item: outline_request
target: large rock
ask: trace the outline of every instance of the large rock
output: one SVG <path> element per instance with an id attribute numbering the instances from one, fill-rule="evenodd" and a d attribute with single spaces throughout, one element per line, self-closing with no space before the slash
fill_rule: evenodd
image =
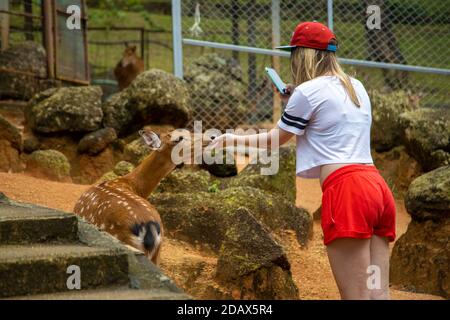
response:
<path id="1" fill-rule="evenodd" d="M 413 180 L 423 173 L 419 163 L 407 153 L 405 146 L 398 146 L 386 152 L 377 152 L 372 149 L 372 156 L 376 166 L 394 194 L 398 198 L 403 198 L 409 186 Z"/>
<path id="2" fill-rule="evenodd" d="M 441 295 L 450 298 L 450 175 L 450 165 L 437 169 L 417 178 L 411 185 L 406 195 L 405 204 L 408 211 L 412 215 L 412 220 L 405 234 L 398 239 L 394 246 L 391 258 L 391 282 L 415 291 Z"/>
<path id="3" fill-rule="evenodd" d="M 402 134 L 401 129 L 399 124 L 400 116 L 403 112 L 412 110 L 416 107 L 412 103 L 407 93 L 403 91 L 396 91 L 389 93 L 384 93 L 374 90 L 370 94 L 372 105 L 372 119 L 371 142 L 372 146 L 376 151 L 380 152 L 389 150 L 401 143 L 400 138 Z"/>
<path id="4" fill-rule="evenodd" d="M 408 151 L 421 165 L 425 172 L 438 168 L 438 167 L 450 164 L 450 109 L 435 109 L 423 108 L 416 110 L 403 113 L 400 117 L 400 122 L 402 129 L 402 143 L 406 146 Z"/>
<path id="5" fill-rule="evenodd" d="M 4 51 L 0 51 L 0 67 L 13 70 L 18 72 L 0 72 L 0 99 L 5 99 L 28 100 L 39 91 L 44 90 L 56 84 L 45 80 L 40 80 L 47 76 L 47 62 L 45 49 L 39 43 L 31 41 L 26 41 L 14 45 Z M 34 76 L 27 74 L 33 74 Z"/>
<path id="6" fill-rule="evenodd" d="M 28 172 L 37 177 L 42 178 L 58 181 L 71 182 L 70 173 L 71 167 L 69 162 L 65 156 L 61 152 L 54 150 L 40 150 L 34 152 L 28 157 L 27 164 L 27 172 Z"/>
<path id="7" fill-rule="evenodd" d="M 10 142 L 12 147 L 13 147 L 20 151 L 22 148 L 22 136 L 19 129 L 7 120 L 7 119 L 0 115 L 0 140 L 5 140 Z"/>
<path id="8" fill-rule="evenodd" d="M 205 128 L 230 129 L 245 121 L 247 117 L 246 94 L 247 90 L 243 80 L 242 71 L 239 65 L 235 60 L 222 57 L 214 53 L 215 54 L 203 55 L 186 67 L 186 71 L 183 78 L 188 82 L 192 95 L 192 102 L 194 117 L 195 120 L 203 120 L 202 126 Z M 235 121 L 240 118 L 239 122 Z"/>
<path id="9" fill-rule="evenodd" d="M 0 115 L 0 171 L 9 172 L 19 172 L 23 170 L 24 166 L 21 160 L 20 153 L 22 149 L 22 136 L 18 128 L 12 124 L 6 119 Z"/>
<path id="10" fill-rule="evenodd" d="M 219 191 L 219 180 L 214 180 L 208 172 L 204 170 L 195 170 L 177 169 L 174 170 L 160 182 L 155 192 L 182 193 L 210 192 Z"/>
<path id="11" fill-rule="evenodd" d="M 370 92 L 370 96 L 372 105 L 372 117 L 371 142 L 372 146 L 378 152 L 390 150 L 392 148 L 400 144 L 401 130 L 399 123 L 399 117 L 403 112 L 413 110 L 414 106 L 411 102 L 407 93 L 403 91 L 396 91 L 389 93 L 383 93 L 375 90 Z"/>
<path id="12" fill-rule="evenodd" d="M 103 116 L 101 105 L 101 100 L 102 92 L 100 87 L 94 86 L 85 86 L 83 87 L 68 87 L 56 89 L 49 89 L 38 94 L 31 99 L 25 111 L 26 119 L 29 127 L 35 131 L 43 133 L 68 132 L 88 132 L 97 130 L 100 126 Z"/>
<path id="13" fill-rule="evenodd" d="M 254 217 L 250 211 L 244 208 L 239 208 L 231 218 L 230 225 L 226 232 L 225 237 L 220 249 L 216 272 L 217 279 L 231 289 L 235 298 L 242 299 L 298 299 L 298 290 L 292 279 L 290 264 L 282 247 L 270 234 L 268 230 Z"/>
<path id="14" fill-rule="evenodd" d="M 203 162 L 201 166 L 207 170 L 211 174 L 217 177 L 222 177 L 220 178 L 236 176 L 238 174 L 238 170 L 235 158 L 232 152 L 226 149 L 221 150 L 223 151 L 212 151 L 211 154 L 213 157 L 215 154 L 215 159 L 221 157 L 221 159 L 217 164 L 215 160 L 215 162 L 211 164 L 207 164 Z M 216 154 L 216 152 L 220 152 L 220 155 Z"/>
<path id="15" fill-rule="evenodd" d="M 396 242 L 393 249 L 390 262 L 390 280 L 392 284 L 399 285 L 410 291 L 419 292 L 443 296 L 448 299 L 450 296 L 450 220 L 447 219 L 439 222 L 428 220 L 424 222 L 411 221 L 406 232 Z"/>
<path id="16" fill-rule="evenodd" d="M 278 167 L 275 174 L 263 175 L 261 170 L 264 168 L 268 169 L 270 164 L 262 164 L 259 160 L 257 164 L 250 164 L 238 175 L 230 180 L 229 186 L 233 187 L 242 186 L 248 186 L 260 189 L 283 196 L 293 203 L 295 203 L 296 197 L 296 180 L 295 176 L 296 168 L 296 155 L 295 146 L 290 146 L 280 147 L 278 151 L 274 151 L 271 156 L 276 163 L 272 163 L 272 166 L 275 170 Z"/>
<path id="17" fill-rule="evenodd" d="M 186 125 L 191 116 L 189 91 L 185 82 L 168 73 L 156 69 L 152 69 L 141 74 L 134 80 L 130 86 L 121 92 L 113 96 L 103 105 L 103 109 L 105 116 L 103 121 L 105 126 L 114 128 L 117 132 L 122 133 L 139 128 L 147 124 L 170 124 L 176 127 L 182 127 Z"/>
<path id="18" fill-rule="evenodd" d="M 11 142 L 6 140 L 0 139 L 0 171 L 5 172 L 20 172 L 24 170 L 24 165 L 22 162 L 19 151 L 11 145 Z"/>
<path id="19" fill-rule="evenodd" d="M 245 187 L 236 188 L 229 188 L 215 192 L 175 193 L 154 193 L 149 198 L 150 203 L 156 206 L 161 216 L 167 231 L 175 237 L 192 243 L 205 245 L 215 251 L 219 250 L 225 236 L 226 231 L 232 223 L 230 219 L 239 207 L 246 207 L 262 223 L 277 235 L 281 236 L 283 230 L 289 229 L 295 231 L 299 244 L 306 245 L 312 231 L 312 222 L 309 213 L 305 210 L 297 207 L 291 202 L 282 197 L 255 188 Z"/>
<path id="20" fill-rule="evenodd" d="M 90 155 L 96 155 L 108 147 L 111 143 L 117 139 L 116 131 L 112 128 L 104 128 L 88 134 L 83 137 L 80 141 L 78 145 L 78 153 L 86 153 Z"/>
<path id="21" fill-rule="evenodd" d="M 445 220 L 450 218 L 450 166 L 444 166 L 419 177 L 412 182 L 405 197 L 405 205 L 408 212 L 414 220 L 421 221 L 431 219 L 437 221 Z"/>

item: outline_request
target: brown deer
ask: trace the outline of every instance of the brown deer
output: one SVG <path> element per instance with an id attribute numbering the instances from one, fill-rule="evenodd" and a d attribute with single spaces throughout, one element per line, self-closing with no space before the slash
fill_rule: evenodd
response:
<path id="1" fill-rule="evenodd" d="M 145 253 L 150 260 L 157 265 L 159 264 L 163 232 L 163 228 L 160 216 L 155 207 L 148 202 L 147 198 L 163 178 L 169 174 L 176 166 L 173 162 L 171 157 L 173 148 L 180 143 L 187 143 L 190 154 L 195 154 L 192 149 L 199 144 L 203 150 L 210 141 L 203 140 L 196 143 L 195 139 L 186 139 L 186 135 L 179 135 L 174 132 L 160 136 L 148 129 L 139 132 L 146 145 L 154 151 L 144 159 L 140 165 L 127 175 L 93 186 L 82 195 L 75 205 L 74 213 L 125 243 Z"/>
<path id="2" fill-rule="evenodd" d="M 125 43 L 126 48 L 125 49 L 122 58 L 116 66 L 114 70 L 114 74 L 118 82 L 120 92 L 121 91 L 128 87 L 131 83 L 138 75 L 144 71 L 144 63 L 142 59 L 136 55 L 136 51 L 137 47 L 134 45 L 131 46 Z"/>

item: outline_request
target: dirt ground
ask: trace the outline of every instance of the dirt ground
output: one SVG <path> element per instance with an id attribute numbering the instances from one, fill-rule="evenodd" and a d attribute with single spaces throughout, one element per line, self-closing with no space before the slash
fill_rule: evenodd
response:
<path id="1" fill-rule="evenodd" d="M 299 247 L 293 233 L 287 231 L 283 243 L 287 248 L 287 252 L 291 262 L 293 278 L 299 289 L 301 299 L 339 299 L 339 294 L 333 278 L 326 254 L 325 248 L 322 243 L 322 234 L 320 222 L 314 222 L 314 235 L 307 248 L 303 249 Z M 0 173 L 0 191 L 12 199 L 41 205 L 69 212 L 78 198 L 89 186 L 55 182 L 33 178 L 24 174 L 16 174 Z M 162 253 L 162 266 L 163 271 L 181 285 L 180 274 L 173 274 L 171 265 L 183 263 L 189 257 L 196 259 L 203 259 L 214 263 L 215 258 L 206 255 L 187 244 L 169 238 L 165 243 Z M 299 179 L 297 186 L 298 191 L 297 204 L 303 206 L 312 213 L 320 206 L 321 198 L 321 189 L 317 180 L 307 180 Z M 405 232 L 410 219 L 404 208 L 402 200 L 397 200 L 397 230 L 398 236 Z M 391 298 L 396 299 L 412 299 L 417 300 L 442 299 L 439 297 L 402 291 L 391 288 Z"/>

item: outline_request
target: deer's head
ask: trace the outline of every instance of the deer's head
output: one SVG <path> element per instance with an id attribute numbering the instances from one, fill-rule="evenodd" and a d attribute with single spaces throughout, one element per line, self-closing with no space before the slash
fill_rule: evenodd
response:
<path id="1" fill-rule="evenodd" d="M 127 43 L 125 43 L 125 47 L 122 60 L 122 66 L 125 67 L 137 58 L 137 56 L 136 52 L 137 48 L 136 45 L 130 45 Z"/>
<path id="2" fill-rule="evenodd" d="M 173 150 L 181 157 L 183 163 L 198 163 L 202 161 L 196 157 L 201 157 L 203 151 L 210 143 L 213 139 L 208 139 L 203 136 L 197 138 L 186 130 L 176 130 L 166 133 L 160 135 L 152 131 L 150 128 L 146 127 L 138 132 L 148 147 L 159 152 L 171 154 Z"/>

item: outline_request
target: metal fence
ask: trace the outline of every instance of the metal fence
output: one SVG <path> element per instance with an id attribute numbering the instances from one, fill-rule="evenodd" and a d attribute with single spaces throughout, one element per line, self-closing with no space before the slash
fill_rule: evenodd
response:
<path id="1" fill-rule="evenodd" d="M 3 83 L 8 83 L 9 79 L 14 79 L 15 75 L 22 77 L 17 82 L 27 83 L 36 90 L 43 89 L 48 85 L 39 88 L 39 83 L 49 81 L 61 81 L 79 84 L 89 84 L 87 57 L 86 36 L 86 16 L 84 0 L 0 0 L 0 78 Z M 80 9 L 80 28 L 76 30 L 68 30 L 66 23 L 67 19 L 72 15 L 66 12 L 69 5 L 77 5 Z M 28 94 L 23 94 L 19 91 L 25 88 L 25 84 L 12 88 L 12 84 L 4 92 L 0 92 L 0 98 L 10 97 L 19 98 L 28 98 Z"/>
<path id="2" fill-rule="evenodd" d="M 116 78 L 114 74 L 114 69 L 122 57 L 126 45 L 135 45 L 137 54 L 143 60 L 145 69 L 154 68 L 162 69 L 168 72 L 172 72 L 172 65 L 169 58 L 172 54 L 171 32 L 163 30 L 152 30 L 140 27 L 102 27 L 90 26 L 88 30 L 89 60 L 91 83 L 102 86 L 105 94 L 105 98 L 118 91 L 118 87 Z"/>
<path id="3" fill-rule="evenodd" d="M 209 126 L 232 128 L 242 124 L 258 124 L 276 121 L 280 113 L 280 103 L 273 94 L 264 72 L 264 66 L 274 66 L 286 81 L 290 81 L 289 55 L 272 49 L 277 45 L 288 43 L 293 30 L 299 22 L 315 20 L 327 24 L 337 35 L 339 46 L 338 56 L 346 71 L 363 82 L 368 90 L 376 89 L 384 91 L 405 90 L 415 97 L 423 107 L 450 107 L 450 2 L 435 0 L 424 1 L 414 0 L 236 0 L 221 1 L 217 0 L 172 0 L 173 18 L 174 62 L 175 74 L 184 78 L 193 85 L 192 94 L 195 120 L 202 120 Z M 379 16 L 379 26 L 374 19 Z"/>

